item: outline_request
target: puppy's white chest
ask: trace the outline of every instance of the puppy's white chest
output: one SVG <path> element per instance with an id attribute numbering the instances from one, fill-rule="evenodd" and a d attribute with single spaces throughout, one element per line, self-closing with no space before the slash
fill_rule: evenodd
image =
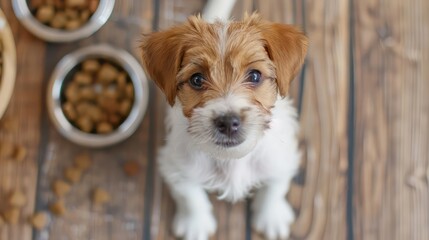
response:
<path id="1" fill-rule="evenodd" d="M 242 199 L 248 195 L 249 191 L 260 183 L 264 175 L 262 169 L 257 170 L 256 168 L 255 159 L 252 159 L 248 156 L 241 159 L 228 160 L 224 161 L 219 160 L 207 159 L 211 163 L 207 165 L 209 174 L 198 177 L 203 180 L 203 185 L 206 190 L 218 193 L 220 199 L 225 199 L 231 201 L 236 201 Z"/>

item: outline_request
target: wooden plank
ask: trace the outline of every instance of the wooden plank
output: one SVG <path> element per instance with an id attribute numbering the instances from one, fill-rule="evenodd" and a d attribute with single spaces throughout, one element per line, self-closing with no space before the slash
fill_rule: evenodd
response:
<path id="1" fill-rule="evenodd" d="M 43 231 L 37 232 L 35 239 L 46 239 L 47 235 L 51 239 L 143 239 L 146 173 L 151 170 L 147 168 L 148 162 L 149 130 L 149 117 L 146 115 L 141 126 L 134 135 L 122 143 L 111 147 L 98 150 L 77 146 L 60 136 L 45 116 L 42 126 L 42 131 L 45 136 L 44 145 L 40 146 L 42 161 L 40 167 L 39 185 L 37 199 L 37 210 L 46 210 L 56 199 L 52 193 L 51 186 L 54 180 L 63 178 L 63 172 L 66 167 L 71 166 L 75 156 L 80 153 L 87 152 L 92 156 L 93 164 L 89 171 L 84 174 L 80 182 L 74 185 L 71 191 L 64 200 L 68 213 L 63 217 L 54 217 L 49 227 Z M 146 10 L 152 8 L 152 0 L 132 1 L 117 2 L 113 14 L 107 24 L 93 36 L 84 40 L 67 44 L 48 44 L 47 56 L 44 60 L 46 72 L 45 79 L 45 86 L 51 72 L 61 57 L 81 46 L 103 43 L 107 43 L 119 48 L 123 48 L 130 51 L 137 56 L 137 39 L 143 31 L 149 32 L 151 25 L 152 15 Z M 112 196 L 111 201 L 104 207 L 96 207 L 91 204 L 90 195 L 92 190 L 97 187 L 101 187 L 107 190 Z M 141 173 L 133 178 L 128 177 L 123 173 L 122 166 L 128 160 L 134 160 L 139 162 L 141 166 Z M 142 19 L 140 23 L 137 19 Z M 44 105 L 43 101 L 40 105 Z"/>
<path id="2" fill-rule="evenodd" d="M 295 180 L 288 195 L 288 199 L 297 210 L 297 218 L 292 230 L 292 239 L 346 239 L 346 209 L 347 138 L 347 111 L 349 78 L 348 43 L 349 39 L 348 16 L 348 0 L 333 0 L 315 1 L 270 1 L 268 5 L 266 1 L 257 1 L 257 8 L 265 17 L 274 21 L 289 23 L 301 24 L 310 40 L 310 44 L 304 76 L 304 86 L 302 100 L 302 110 L 300 118 L 301 130 L 300 142 L 303 154 L 302 161 L 302 171 Z M 295 100 L 300 98 L 298 85 L 296 80 L 291 89 L 291 96 Z M 259 235 L 254 234 L 251 239 L 261 239 Z M 306 9 L 303 16 L 302 9 Z"/>
<path id="3" fill-rule="evenodd" d="M 20 163 L 14 162 L 9 159 L 4 159 L 0 158 L 0 211 L 7 209 L 5 198 L 13 189 L 20 189 L 27 197 L 28 202 L 21 212 L 20 220 L 18 225 L 6 226 L 0 226 L 0 239 L 5 240 L 30 240 L 32 237 L 32 231 L 26 222 L 27 217 L 32 214 L 35 203 L 37 172 L 37 164 L 39 156 L 39 150 L 41 134 L 40 130 L 42 102 L 42 93 L 45 86 L 43 84 L 44 68 L 39 66 L 45 57 L 45 46 L 44 42 L 37 39 L 22 27 L 14 15 L 12 10 L 11 1 L 5 0 L 1 0 L 0 5 L 8 20 L 14 35 L 17 53 L 17 73 L 14 93 L 7 111 L 0 124 L 0 142 L 7 142 L 18 145 L 24 146 L 27 150 L 27 156 L 24 161 Z"/>
<path id="4" fill-rule="evenodd" d="M 354 239 L 429 239 L 429 233 L 429 205 L 429 196 L 427 187 L 429 156 L 428 148 L 429 134 L 429 101 L 427 91 L 429 87 L 429 70 L 427 66 L 429 55 L 428 29 L 429 17 L 426 11 L 429 7 L 429 2 L 417 0 L 409 1 L 394 0 L 385 1 L 353 0 L 355 20 L 354 26 L 355 96 L 356 136 L 355 140 L 354 179 Z"/>
<path id="5" fill-rule="evenodd" d="M 301 139 L 303 154 L 303 161 L 305 168 L 304 180 L 305 184 L 302 190 L 302 199 L 297 220 L 292 230 L 295 239 L 346 239 L 347 230 L 346 219 L 347 180 L 348 158 L 347 128 L 348 118 L 349 68 L 349 17 L 348 13 L 349 1 L 345 0 L 329 0 L 321 1 L 303 1 L 305 28 L 310 41 L 301 114 L 300 119 L 302 131 Z"/>

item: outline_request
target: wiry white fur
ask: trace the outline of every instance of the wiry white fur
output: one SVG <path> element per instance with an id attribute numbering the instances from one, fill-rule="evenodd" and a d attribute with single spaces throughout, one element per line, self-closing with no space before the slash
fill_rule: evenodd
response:
<path id="1" fill-rule="evenodd" d="M 289 234 L 289 225 L 294 219 L 293 211 L 285 199 L 291 179 L 297 170 L 299 162 L 299 155 L 296 136 L 298 128 L 295 110 L 289 100 L 278 98 L 273 109 L 268 129 L 261 128 L 267 117 L 261 114 L 243 97 L 230 95 L 224 98 L 211 101 L 201 108 L 194 111 L 193 117 L 189 120 L 183 116 L 181 102 L 176 98 L 176 104 L 168 110 L 166 122 L 168 132 L 166 145 L 161 149 L 158 159 L 161 173 L 170 187 L 178 208 L 173 225 L 173 230 L 176 236 L 183 237 L 188 240 L 205 240 L 215 231 L 216 223 L 211 212 L 211 205 L 204 190 L 218 193 L 220 198 L 235 202 L 247 196 L 252 188 L 260 187 L 253 204 L 254 217 L 253 221 L 255 229 L 264 232 L 268 239 L 285 239 Z M 212 143 L 210 136 L 206 135 L 211 123 L 210 118 L 219 113 L 229 111 L 237 111 L 248 107 L 247 120 L 241 127 L 245 128 L 246 139 L 241 145 L 231 148 L 222 148 Z"/>

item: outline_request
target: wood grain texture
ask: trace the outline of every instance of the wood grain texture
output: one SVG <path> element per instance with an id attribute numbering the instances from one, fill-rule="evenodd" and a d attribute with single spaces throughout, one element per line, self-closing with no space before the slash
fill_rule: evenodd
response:
<path id="1" fill-rule="evenodd" d="M 428 189 L 429 157 L 428 153 L 429 127 L 429 101 L 427 92 L 429 88 L 429 70 L 427 66 L 429 58 L 428 26 L 429 18 L 427 14 L 429 1 L 383 1 L 353 0 L 355 21 L 354 27 L 355 43 L 354 48 L 355 76 L 355 105 L 356 129 L 354 165 L 355 169 L 354 188 L 354 239 L 428 239 L 429 233 L 428 225 L 429 201 Z"/>
<path id="2" fill-rule="evenodd" d="M 27 148 L 27 157 L 20 163 L 5 159 L 0 158 L 0 211 L 8 207 L 4 199 L 14 189 L 20 189 L 28 197 L 28 202 L 21 212 L 20 220 L 18 225 L 0 227 L 0 240 L 13 240 L 17 239 L 28 240 L 32 238 L 32 229 L 26 224 L 26 219 L 33 211 L 35 202 L 37 175 L 37 166 L 39 155 L 41 133 L 40 128 L 42 115 L 43 87 L 44 68 L 40 67 L 40 63 L 44 61 L 45 55 L 45 46 L 43 42 L 37 39 L 24 29 L 20 25 L 13 13 L 10 0 L 1 0 L 0 5 L 8 20 L 14 36 L 15 40 L 17 55 L 17 73 L 15 85 L 15 90 L 10 102 L 8 109 L 3 117 L 0 132 L 0 142 L 8 142 L 14 144 L 23 146 Z M 20 71 L 20 69 L 26 69 L 26 71 Z"/>
<path id="3" fill-rule="evenodd" d="M 68 213 L 63 217 L 55 217 L 51 225 L 45 230 L 37 233 L 36 239 L 45 239 L 47 235 L 51 239 L 143 239 L 144 234 L 146 194 L 147 189 L 146 174 L 152 170 L 148 168 L 150 140 L 149 135 L 150 123 L 148 114 L 146 114 L 140 127 L 133 136 L 121 143 L 104 149 L 87 149 L 73 144 L 61 137 L 55 129 L 48 123 L 43 130 L 47 133 L 46 146 L 40 150 L 44 151 L 38 190 L 38 210 L 44 210 L 56 200 L 51 189 L 52 182 L 57 179 L 62 179 L 64 169 L 70 166 L 75 156 L 82 152 L 87 152 L 92 156 L 93 166 L 83 176 L 80 182 L 74 185 L 71 191 L 64 200 Z M 47 72 L 51 72 L 57 61 L 63 56 L 79 47 L 93 44 L 106 43 L 118 48 L 125 49 L 132 53 L 139 59 L 138 40 L 142 32 L 147 32 L 151 30 L 152 13 L 152 0 L 144 1 L 125 1 L 117 3 L 109 21 L 103 28 L 90 38 L 70 44 L 55 45 L 48 44 L 48 51 L 49 59 L 45 60 Z M 107 190 L 111 196 L 109 203 L 102 207 L 93 205 L 90 199 L 91 192 L 96 186 Z M 141 169 L 140 174 L 134 177 L 129 177 L 124 174 L 122 167 L 124 163 L 131 160 L 139 162 Z"/>

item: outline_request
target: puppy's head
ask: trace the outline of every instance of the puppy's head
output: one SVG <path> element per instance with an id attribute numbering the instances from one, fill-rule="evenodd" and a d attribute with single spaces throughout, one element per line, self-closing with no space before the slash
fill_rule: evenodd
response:
<path id="1" fill-rule="evenodd" d="M 165 94 L 170 105 L 180 107 L 189 124 L 187 129 L 198 147 L 207 152 L 223 158 L 238 158 L 244 156 L 256 145 L 257 141 L 269 126 L 272 109 L 278 97 L 286 97 L 290 83 L 297 73 L 303 62 L 306 53 L 307 39 L 301 32 L 289 25 L 265 22 L 256 13 L 239 22 L 216 22 L 212 24 L 207 23 L 199 17 L 190 17 L 186 23 L 161 32 L 154 33 L 143 38 L 142 48 L 143 64 L 146 71 Z"/>

